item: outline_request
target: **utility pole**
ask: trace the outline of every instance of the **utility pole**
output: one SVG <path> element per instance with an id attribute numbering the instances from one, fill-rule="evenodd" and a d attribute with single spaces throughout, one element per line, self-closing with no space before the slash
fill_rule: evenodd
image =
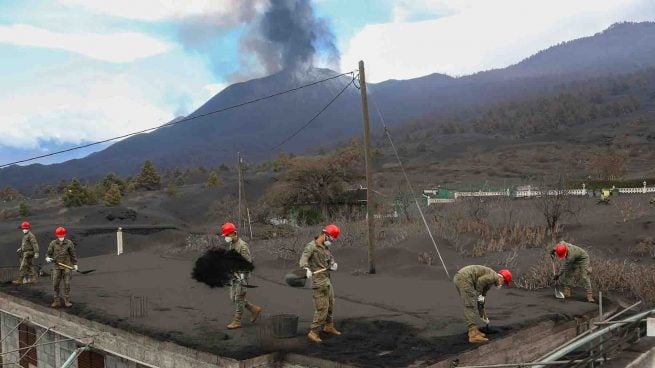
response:
<path id="1" fill-rule="evenodd" d="M 373 204 L 374 206 L 373 193 L 372 166 L 371 152 L 369 116 L 365 75 L 364 61 L 359 61 L 359 77 L 362 106 L 364 134 L 365 159 L 367 191 L 366 197 L 367 203 L 367 209 L 368 245 L 368 256 L 369 274 L 376 274 L 375 265 L 375 259 L 374 254 L 375 248 L 374 225 L 374 221 Z"/>
<path id="2" fill-rule="evenodd" d="M 241 167 L 241 159 L 240 152 L 238 152 L 237 155 L 237 162 L 238 184 L 238 224 L 240 228 L 243 224 L 242 219 L 242 188 L 241 184 L 242 180 Z"/>

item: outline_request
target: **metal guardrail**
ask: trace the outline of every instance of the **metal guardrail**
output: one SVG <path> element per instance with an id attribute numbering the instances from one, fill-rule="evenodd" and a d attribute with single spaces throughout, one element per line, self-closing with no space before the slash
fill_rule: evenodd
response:
<path id="1" fill-rule="evenodd" d="M 463 366 L 458 367 L 460 368 L 544 368 L 553 366 L 571 368 L 594 367 L 598 363 L 609 361 L 612 355 L 625 349 L 626 345 L 639 340 L 644 332 L 642 325 L 648 316 L 655 314 L 655 309 L 640 313 L 622 320 L 613 320 L 642 302 L 638 302 L 604 321 L 597 322 L 595 329 L 589 330 L 533 362 L 511 363 Z"/>

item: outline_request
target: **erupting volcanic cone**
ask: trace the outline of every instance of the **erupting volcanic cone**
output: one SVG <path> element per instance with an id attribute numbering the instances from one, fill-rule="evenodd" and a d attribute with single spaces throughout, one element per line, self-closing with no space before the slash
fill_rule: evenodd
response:
<path id="1" fill-rule="evenodd" d="M 192 274 L 192 278 L 199 282 L 204 283 L 211 287 L 221 287 L 229 285 L 235 273 L 251 272 L 254 268 L 253 264 L 244 259 L 240 254 L 233 250 L 217 249 L 213 249 L 208 251 L 196 261 Z"/>

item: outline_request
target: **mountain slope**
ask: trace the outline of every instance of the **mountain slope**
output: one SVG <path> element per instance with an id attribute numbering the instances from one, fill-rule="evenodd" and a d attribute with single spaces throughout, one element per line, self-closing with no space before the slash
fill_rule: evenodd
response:
<path id="1" fill-rule="evenodd" d="M 152 159 L 157 167 L 216 166 L 234 161 L 237 151 L 244 153 L 249 160 L 262 160 L 274 157 L 279 151 L 300 152 L 312 147 L 333 144 L 361 133 L 361 113 L 359 91 L 351 87 L 310 126 L 279 149 L 272 149 L 310 119 L 351 80 L 348 75 L 325 83 L 221 113 L 202 117 L 182 124 L 126 139 L 85 158 L 54 165 L 32 165 L 24 167 L 11 167 L 0 171 L 0 186 L 11 185 L 24 190 L 32 189 L 35 183 L 54 182 L 72 177 L 95 178 L 111 171 L 126 175 L 135 173 L 145 159 Z M 478 73 L 467 77 L 453 78 L 439 74 L 403 81 L 394 80 L 370 85 L 371 101 L 370 112 L 374 128 L 378 127 L 376 105 L 390 125 L 428 115 L 448 114 L 466 108 L 473 108 L 502 101 L 526 99 L 535 94 L 557 89 L 563 82 L 626 73 L 655 65 L 655 23 L 626 23 L 615 25 L 596 35 L 554 46 L 507 68 Z M 286 70 L 271 76 L 232 85 L 214 97 L 189 116 L 196 116 L 338 74 L 327 69 L 311 69 L 303 73 Z"/>

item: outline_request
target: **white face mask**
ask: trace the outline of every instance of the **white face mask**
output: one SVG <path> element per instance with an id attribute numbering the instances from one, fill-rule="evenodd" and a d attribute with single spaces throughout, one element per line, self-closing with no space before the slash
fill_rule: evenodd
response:
<path id="1" fill-rule="evenodd" d="M 325 240 L 324 243 L 325 246 L 328 247 L 332 246 L 333 245 L 332 241 L 328 240 Z"/>
<path id="2" fill-rule="evenodd" d="M 227 243 L 231 243 L 233 240 L 233 238 L 228 236 L 227 236 L 224 238 Z"/>
<path id="3" fill-rule="evenodd" d="M 501 285 L 497 285 L 496 288 L 498 289 L 502 289 L 503 287 L 502 283 Z"/>
<path id="4" fill-rule="evenodd" d="M 65 238 L 63 237 L 59 237 L 58 240 L 60 241 L 64 241 Z"/>
<path id="5" fill-rule="evenodd" d="M 22 230 L 24 234 L 27 234 L 29 231 L 29 229 L 24 229 Z"/>

